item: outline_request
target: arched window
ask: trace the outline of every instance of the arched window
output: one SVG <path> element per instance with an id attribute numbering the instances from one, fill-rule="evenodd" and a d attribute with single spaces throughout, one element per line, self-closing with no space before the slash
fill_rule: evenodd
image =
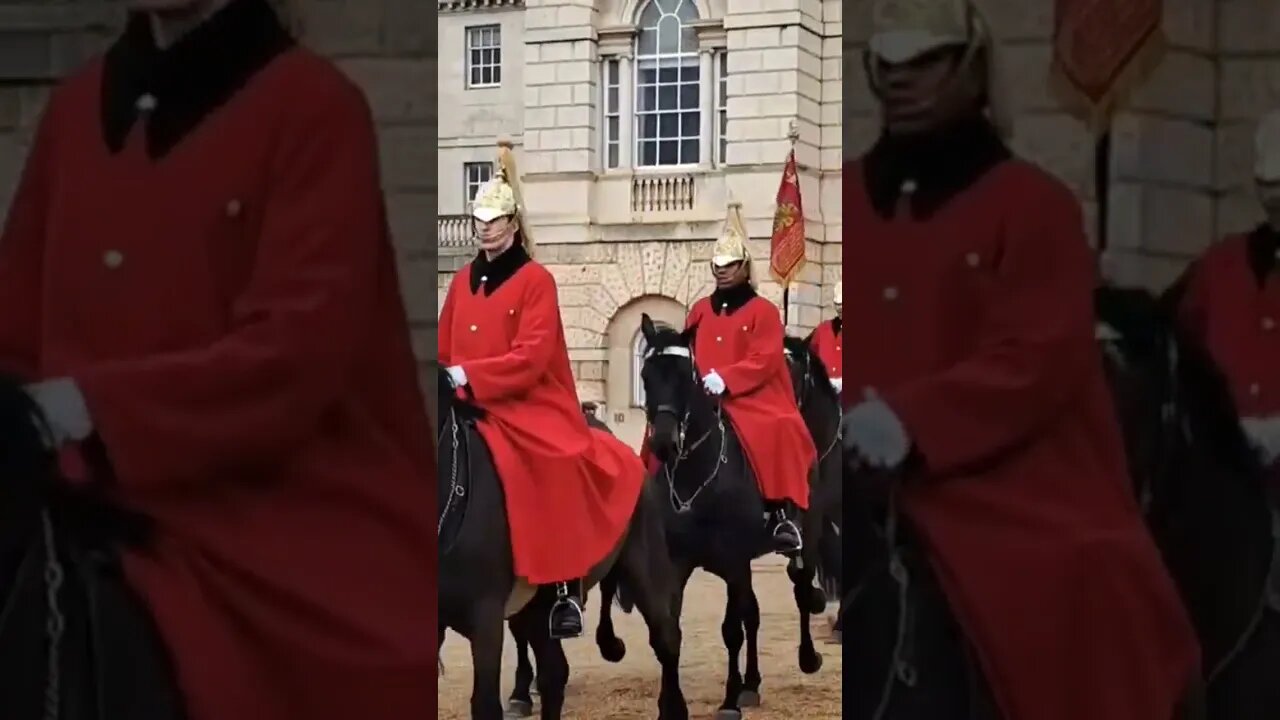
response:
<path id="1" fill-rule="evenodd" d="M 698 164 L 699 159 L 701 94 L 697 31 L 691 24 L 700 17 L 692 0 L 649 0 L 638 14 L 636 48 L 636 113 L 635 118 L 636 166 L 644 167 Z"/>
<path id="2" fill-rule="evenodd" d="M 637 331 L 632 343 L 632 395 L 631 402 L 633 408 L 645 408 L 645 392 L 641 374 L 648 346 L 643 332 Z M 654 321 L 655 326 L 660 329 L 670 329 L 669 325 L 660 321 Z"/>

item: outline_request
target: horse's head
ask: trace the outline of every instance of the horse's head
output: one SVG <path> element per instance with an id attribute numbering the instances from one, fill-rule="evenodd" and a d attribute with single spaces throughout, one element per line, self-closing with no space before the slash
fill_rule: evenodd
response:
<path id="1" fill-rule="evenodd" d="M 642 316 L 641 329 L 647 348 L 641 372 L 641 378 L 645 389 L 646 417 L 651 429 L 649 448 L 660 461 L 669 462 L 673 457 L 680 440 L 681 426 L 691 411 L 692 405 L 703 394 L 693 359 L 693 351 L 696 327 L 679 332 L 669 328 L 658 328 L 646 313 Z"/>

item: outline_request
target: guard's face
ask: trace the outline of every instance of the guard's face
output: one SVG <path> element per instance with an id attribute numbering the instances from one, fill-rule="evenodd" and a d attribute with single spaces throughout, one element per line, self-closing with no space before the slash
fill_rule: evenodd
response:
<path id="1" fill-rule="evenodd" d="M 932 50 L 902 63 L 891 63 L 876 55 L 867 56 L 867 70 L 871 86 L 881 101 L 882 122 L 891 135 L 908 135 L 928 133 L 946 125 L 971 108 L 976 99 L 975 72 L 976 63 L 960 68 L 964 47 L 949 46 Z"/>
<path id="2" fill-rule="evenodd" d="M 1268 222 L 1274 228 L 1280 231 L 1280 178 L 1264 180 L 1259 178 L 1256 182 L 1256 187 L 1259 200 L 1266 214 Z"/>
<path id="3" fill-rule="evenodd" d="M 712 271 L 718 288 L 731 288 L 746 282 L 748 271 L 746 267 L 746 263 L 740 261 L 721 266 L 712 265 Z"/>
<path id="4" fill-rule="evenodd" d="M 487 222 L 475 218 L 474 222 L 477 240 L 481 250 L 492 255 L 500 254 L 510 248 L 513 243 L 518 224 L 512 216 L 503 216 Z"/>

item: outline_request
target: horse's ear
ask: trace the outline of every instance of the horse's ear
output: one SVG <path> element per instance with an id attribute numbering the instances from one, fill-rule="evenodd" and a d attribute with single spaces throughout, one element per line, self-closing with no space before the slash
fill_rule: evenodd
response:
<path id="1" fill-rule="evenodd" d="M 817 330 L 815 329 L 809 333 L 804 337 L 803 342 L 805 346 L 811 348 L 813 344 L 813 340 L 816 334 Z"/>
<path id="2" fill-rule="evenodd" d="M 657 331 L 656 327 L 652 319 L 647 313 L 642 313 L 640 328 L 642 334 L 649 345 L 653 345 Z"/>

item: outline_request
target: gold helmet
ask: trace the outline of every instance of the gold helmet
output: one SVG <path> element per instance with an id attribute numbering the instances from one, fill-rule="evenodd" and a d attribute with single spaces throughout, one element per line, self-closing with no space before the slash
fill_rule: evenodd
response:
<path id="1" fill-rule="evenodd" d="M 842 281 L 836 281 L 833 291 L 833 305 L 837 307 L 842 307 L 842 300 L 843 290 Z"/>
<path id="2" fill-rule="evenodd" d="M 868 43 L 868 69 L 873 68 L 869 57 L 876 56 L 891 64 L 904 63 L 941 47 L 962 46 L 966 50 L 960 66 L 967 67 L 981 53 L 986 57 L 988 108 L 993 125 L 1006 137 L 1012 130 L 1012 117 L 1008 100 L 1005 96 L 1004 69 L 997 54 L 998 49 L 985 18 L 974 0 L 875 0 L 872 10 L 872 33 Z M 873 74 L 871 79 L 873 89 L 879 85 Z"/>
<path id="3" fill-rule="evenodd" d="M 1275 110 L 1263 117 L 1259 124 L 1255 139 L 1255 164 L 1254 173 L 1257 180 L 1268 183 L 1280 182 L 1280 110 Z"/>
<path id="4" fill-rule="evenodd" d="M 504 140 L 498 142 L 499 149 L 497 163 L 499 173 L 479 188 L 473 201 L 471 214 L 475 218 L 484 222 L 489 222 L 499 217 L 512 216 L 518 224 L 526 251 L 532 252 L 532 239 L 524 217 L 525 208 L 523 200 L 511 142 Z"/>
<path id="5" fill-rule="evenodd" d="M 741 216 L 741 203 L 734 201 L 729 204 L 725 225 L 721 235 L 713 247 L 712 260 L 713 266 L 722 267 L 737 262 L 749 263 L 751 258 L 747 243 L 748 235 Z"/>

